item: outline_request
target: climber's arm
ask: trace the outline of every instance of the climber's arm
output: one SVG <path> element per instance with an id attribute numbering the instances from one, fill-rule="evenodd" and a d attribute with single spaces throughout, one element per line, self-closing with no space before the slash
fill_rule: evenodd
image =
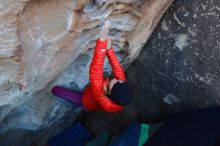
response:
<path id="1" fill-rule="evenodd" d="M 114 75 L 115 79 L 120 80 L 126 80 L 125 77 L 124 71 L 114 51 L 112 47 L 111 46 L 111 42 L 110 44 L 111 40 L 109 38 L 108 41 L 108 48 L 110 49 L 107 49 L 107 56 L 111 65 Z"/>
<path id="2" fill-rule="evenodd" d="M 97 98 L 101 97 L 98 95 L 100 94 L 102 90 L 103 80 L 103 71 L 104 61 L 106 53 L 107 43 L 107 36 L 109 31 L 110 23 L 107 21 L 103 26 L 101 31 L 100 33 L 100 37 L 96 42 L 96 46 L 94 52 L 94 53 L 90 67 L 89 76 L 91 89 L 92 89 L 93 94 L 95 94 L 95 96 L 93 96 Z"/>
<path id="3" fill-rule="evenodd" d="M 104 60 L 106 52 L 107 40 L 103 41 L 100 39 L 99 38 L 96 42 L 96 46 L 94 52 L 94 53 L 90 67 L 89 73 L 90 85 L 93 92 L 93 94 L 99 94 L 102 88 L 103 78 L 103 70 Z"/>

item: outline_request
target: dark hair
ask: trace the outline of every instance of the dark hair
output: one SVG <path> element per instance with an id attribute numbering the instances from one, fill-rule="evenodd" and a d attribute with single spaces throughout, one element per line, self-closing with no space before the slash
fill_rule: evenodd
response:
<path id="1" fill-rule="evenodd" d="M 119 82 L 115 83 L 111 90 L 109 97 L 111 100 L 120 105 L 126 105 L 130 104 L 131 101 L 133 96 L 133 93 L 128 84 L 126 81 L 117 81 Z"/>

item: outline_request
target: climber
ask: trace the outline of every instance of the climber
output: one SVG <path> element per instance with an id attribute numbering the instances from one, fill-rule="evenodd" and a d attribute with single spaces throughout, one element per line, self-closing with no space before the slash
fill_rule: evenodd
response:
<path id="1" fill-rule="evenodd" d="M 90 83 L 85 89 L 83 93 L 79 93 L 75 91 L 59 86 L 52 87 L 52 93 L 57 96 L 68 100 L 82 107 L 88 111 L 97 111 L 102 109 L 107 112 L 117 112 L 123 109 L 123 106 L 128 105 L 131 101 L 132 97 L 132 93 L 130 89 L 126 80 L 124 72 L 111 45 L 111 40 L 108 35 L 109 30 L 110 26 L 110 22 L 106 21 L 101 30 L 100 34 L 100 38 L 96 41 L 96 45 L 94 53 L 90 67 L 89 74 Z M 103 78 L 103 72 L 104 60 L 106 55 L 107 55 L 114 73 L 114 78 L 110 80 L 109 78 Z"/>

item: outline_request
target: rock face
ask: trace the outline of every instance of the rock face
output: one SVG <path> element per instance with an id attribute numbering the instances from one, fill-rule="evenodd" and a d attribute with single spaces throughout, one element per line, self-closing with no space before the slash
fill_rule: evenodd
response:
<path id="1" fill-rule="evenodd" d="M 130 66 L 127 73 L 130 83 L 132 84 L 136 94 L 135 109 L 139 118 L 145 121 L 158 121 L 169 115 L 183 111 L 220 105 L 220 33 L 220 0 L 212 0 L 208 1 L 204 0 L 194 0 L 189 2 L 185 0 L 176 0 L 163 17 L 148 42 L 145 46 L 137 60 Z"/>
<path id="2" fill-rule="evenodd" d="M 70 125 L 81 110 L 75 106 L 59 100 L 51 95 L 50 90 L 53 85 L 57 84 L 69 87 L 78 91 L 82 91 L 84 87 L 88 82 L 88 69 L 99 30 L 105 20 L 109 20 L 112 24 L 110 33 L 113 41 L 112 44 L 125 67 L 131 63 L 138 55 L 160 19 L 164 12 L 169 7 L 173 0 L 102 0 L 38 0 L 0 0 L 0 98 L 0 145 L 8 146 L 20 145 L 24 146 L 32 144 L 44 145 L 47 138 L 57 133 L 64 128 Z M 106 60 L 105 68 L 107 72 L 111 72 L 109 66 Z"/>

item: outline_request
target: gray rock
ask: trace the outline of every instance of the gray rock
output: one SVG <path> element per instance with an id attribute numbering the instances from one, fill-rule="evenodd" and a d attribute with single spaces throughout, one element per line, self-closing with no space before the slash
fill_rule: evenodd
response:
<path id="1" fill-rule="evenodd" d="M 129 82 L 132 86 L 135 92 L 135 103 L 134 107 L 141 119 L 145 121 L 159 121 L 172 114 L 195 109 L 210 107 L 220 105 L 220 24 L 220 0 L 212 0 L 208 1 L 204 0 L 195 0 L 191 1 L 183 0 L 176 0 L 163 17 L 158 26 L 152 35 L 149 41 L 145 46 L 140 55 L 129 68 L 127 74 Z"/>

